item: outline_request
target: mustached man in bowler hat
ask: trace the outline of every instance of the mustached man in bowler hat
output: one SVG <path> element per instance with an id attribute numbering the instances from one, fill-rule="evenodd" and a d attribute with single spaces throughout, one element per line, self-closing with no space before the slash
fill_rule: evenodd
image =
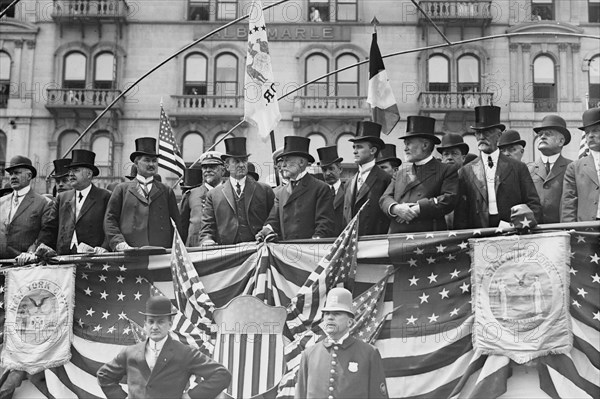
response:
<path id="1" fill-rule="evenodd" d="M 53 189 L 54 197 L 63 192 L 67 191 L 71 189 L 68 166 L 71 162 L 71 158 L 62 158 L 53 161 L 54 167 L 54 173 L 51 175 L 55 182 L 55 185 Z"/>
<path id="2" fill-rule="evenodd" d="M 338 156 L 337 146 L 328 146 L 317 149 L 320 161 L 319 164 L 321 168 L 324 180 L 330 188 L 330 190 L 334 197 L 333 208 L 334 206 L 334 221 L 335 223 L 334 236 L 338 236 L 342 231 L 345 226 L 343 213 L 345 192 L 345 185 L 340 178 L 343 170 L 341 164 L 344 159 Z"/>
<path id="3" fill-rule="evenodd" d="M 111 399 L 126 398 L 147 398 L 159 399 L 175 398 L 196 399 L 214 398 L 228 386 L 231 380 L 231 375 L 225 367 L 203 354 L 197 349 L 174 340 L 169 333 L 173 323 L 173 313 L 170 300 L 163 296 L 153 296 L 146 302 L 146 312 L 139 312 L 145 316 L 144 329 L 148 337 L 146 341 L 123 349 L 114 359 L 100 367 L 97 372 L 98 382 L 106 397 Z M 196 376 L 197 386 L 185 392 L 184 391 L 192 375 Z M 123 378 L 127 380 L 128 394 L 119 386 Z"/>
<path id="4" fill-rule="evenodd" d="M 135 179 L 120 184 L 114 189 L 108 204 L 104 224 L 105 232 L 112 250 L 121 251 L 136 247 L 155 246 L 168 248 L 172 246 L 173 235 L 174 231 L 170 219 L 173 219 L 184 241 L 188 234 L 180 229 L 180 216 L 174 192 L 171 188 L 155 179 L 158 169 L 158 155 L 156 151 L 156 139 L 151 137 L 143 137 L 135 140 L 136 150 L 130 156 L 130 160 L 137 166 L 137 174 Z"/>
<path id="5" fill-rule="evenodd" d="M 526 145 L 525 140 L 522 140 L 518 131 L 511 129 L 505 131 L 502 133 L 498 142 L 498 146 L 501 153 L 508 157 L 516 160 L 521 161 L 524 155 L 524 149 Z"/>
<path id="6" fill-rule="evenodd" d="M 305 350 L 302 355 L 298 372 L 295 395 L 295 399 L 314 399 L 331 398 L 358 399 L 368 398 L 373 399 L 380 398 L 384 399 L 388 396 L 382 359 L 377 349 L 371 345 L 350 336 L 350 329 L 354 323 L 354 315 L 352 295 L 347 289 L 335 287 L 329 291 L 323 311 L 323 323 L 327 338 Z"/>

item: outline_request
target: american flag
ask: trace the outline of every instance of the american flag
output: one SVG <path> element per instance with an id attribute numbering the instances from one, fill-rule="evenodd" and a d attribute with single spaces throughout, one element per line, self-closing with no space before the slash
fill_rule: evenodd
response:
<path id="1" fill-rule="evenodd" d="M 173 131 L 169 120 L 161 103 L 159 135 L 159 153 L 158 157 L 159 167 L 165 168 L 179 177 L 182 177 L 185 168 L 185 164 L 182 158 L 181 152 L 174 138 Z"/>

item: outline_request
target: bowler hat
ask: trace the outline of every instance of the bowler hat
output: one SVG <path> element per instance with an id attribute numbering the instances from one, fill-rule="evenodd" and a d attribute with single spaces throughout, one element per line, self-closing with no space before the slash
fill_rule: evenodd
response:
<path id="1" fill-rule="evenodd" d="M 152 157 L 158 156 L 156 149 L 156 139 L 152 137 L 142 137 L 135 140 L 136 151 L 135 151 L 130 155 L 130 159 L 133 163 L 137 156 L 143 155 L 154 156 Z"/>
<path id="2" fill-rule="evenodd" d="M 356 129 L 356 134 L 355 138 L 348 140 L 354 142 L 361 142 L 365 141 L 373 143 L 380 151 L 386 145 L 380 137 L 382 125 L 378 123 L 369 121 L 358 121 Z"/>
<path id="3" fill-rule="evenodd" d="M 441 140 L 441 145 L 437 147 L 437 151 L 441 153 L 446 149 L 453 148 L 459 148 L 462 154 L 465 155 L 469 152 L 469 146 L 465 143 L 463 138 L 460 134 L 452 133 L 446 133 Z"/>
<path id="4" fill-rule="evenodd" d="M 186 168 L 184 171 L 184 178 L 182 183 L 180 186 L 183 190 L 187 190 L 193 188 L 202 184 L 202 170 L 199 168 Z"/>
<path id="5" fill-rule="evenodd" d="M 403 163 L 396 155 L 396 147 L 394 144 L 390 144 L 386 143 L 384 147 L 379 154 L 376 163 L 378 165 L 389 161 L 394 167 L 398 167 Z"/>
<path id="6" fill-rule="evenodd" d="M 248 163 L 248 170 L 247 174 L 251 176 L 255 181 L 259 181 L 259 177 L 260 177 L 258 173 L 256 173 L 256 168 L 254 164 L 252 163 Z"/>
<path id="7" fill-rule="evenodd" d="M 335 287 L 330 290 L 327 295 L 326 303 L 321 312 L 338 312 L 340 311 L 348 313 L 354 317 L 353 302 L 352 295 L 350 291 L 344 288 L 339 287 Z"/>
<path id="8" fill-rule="evenodd" d="M 222 153 L 217 151 L 207 151 L 200 156 L 200 158 L 199 162 L 201 166 L 206 165 L 224 165 L 224 163 L 222 159 Z"/>
<path id="9" fill-rule="evenodd" d="M 520 138 L 520 135 L 518 131 L 510 129 L 503 132 L 498 142 L 498 147 L 500 148 L 511 145 L 515 144 L 519 144 L 524 147 L 526 146 L 526 142 Z"/>
<path id="10" fill-rule="evenodd" d="M 224 140 L 226 149 L 225 153 L 221 157 L 224 161 L 227 157 L 242 158 L 247 157 L 251 154 L 246 154 L 246 137 L 231 137 L 233 138 L 228 138 Z"/>
<path id="11" fill-rule="evenodd" d="M 537 133 L 546 129 L 553 129 L 558 131 L 564 135 L 565 141 L 565 147 L 571 140 L 571 136 L 569 131 L 566 127 L 566 123 L 564 119 L 557 115 L 547 115 L 542 119 L 541 126 L 535 127 L 532 129 Z"/>
<path id="12" fill-rule="evenodd" d="M 129 175 L 125 176 L 127 179 L 132 180 L 136 178 L 137 174 L 137 166 L 134 164 L 132 164 L 130 170 Z"/>
<path id="13" fill-rule="evenodd" d="M 72 151 L 72 160 L 68 167 L 69 169 L 79 167 L 85 167 L 91 169 L 94 177 L 99 175 L 99 169 L 94 165 L 95 159 L 96 154 L 94 152 L 82 149 L 76 149 Z"/>
<path id="14" fill-rule="evenodd" d="M 337 149 L 337 146 L 333 145 L 335 146 L 330 146 L 318 148 L 317 150 L 320 161 L 319 163 L 321 167 L 326 167 L 334 163 L 343 161 L 343 158 L 339 157 Z"/>
<path id="15" fill-rule="evenodd" d="M 147 300 L 146 305 L 146 312 L 138 312 L 141 314 L 147 316 L 169 316 L 174 315 L 178 312 L 172 312 L 172 306 L 171 302 L 167 297 L 158 295 L 156 296 L 152 296 Z"/>
<path id="16" fill-rule="evenodd" d="M 313 156 L 309 154 L 310 139 L 308 138 L 297 136 L 284 136 L 284 148 L 282 153 L 280 156 L 282 158 L 289 155 L 300 156 L 305 158 L 309 160 L 309 162 L 316 162 Z"/>
<path id="17" fill-rule="evenodd" d="M 32 179 L 37 176 L 37 171 L 35 167 L 33 167 L 32 162 L 29 158 L 24 156 L 18 155 L 13 157 L 10 161 L 9 166 L 5 168 L 5 172 L 9 172 L 14 169 L 19 168 L 24 168 L 30 170 L 32 173 Z"/>
<path id="18" fill-rule="evenodd" d="M 53 178 L 58 179 L 62 178 L 68 175 L 69 171 L 68 166 L 71 162 L 71 158 L 62 158 L 53 161 L 54 167 L 54 171 L 52 175 Z"/>
<path id="19" fill-rule="evenodd" d="M 578 128 L 578 129 L 583 130 L 588 127 L 600 123 L 600 108 L 593 108 L 589 109 L 584 112 L 582 117 L 583 121 L 583 126 Z"/>
<path id="20" fill-rule="evenodd" d="M 471 126 L 471 129 L 476 130 L 483 130 L 492 128 L 497 127 L 501 129 L 501 131 L 505 130 L 505 125 L 500 123 L 500 116 L 501 108 L 496 106 L 480 106 L 475 108 L 475 117 L 476 121 L 475 126 Z"/>
<path id="21" fill-rule="evenodd" d="M 406 139 L 410 138 L 417 137 L 425 138 L 431 140 L 436 144 L 440 144 L 440 139 L 434 134 L 435 130 L 435 124 L 436 120 L 433 118 L 425 116 L 408 116 L 407 121 L 407 131 L 405 136 L 400 137 L 400 139 Z"/>

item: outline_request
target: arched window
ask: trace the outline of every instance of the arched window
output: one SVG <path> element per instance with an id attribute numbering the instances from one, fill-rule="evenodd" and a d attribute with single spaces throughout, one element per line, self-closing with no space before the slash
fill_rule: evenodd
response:
<path id="1" fill-rule="evenodd" d="M 212 150 L 220 152 L 224 154 L 226 149 L 225 146 L 224 140 L 223 140 Z M 221 132 L 216 135 L 213 143 L 219 142 L 219 141 L 223 136 L 227 134 L 227 131 L 222 131 L 224 132 Z M 235 135 L 231 134 L 226 137 L 228 138 L 235 137 Z"/>
<path id="2" fill-rule="evenodd" d="M 71 146 L 75 142 L 79 136 L 79 133 L 73 130 L 68 130 L 60 134 L 58 141 L 57 154 L 57 159 L 62 158 L 64 154 Z M 80 142 L 75 148 L 74 149 L 80 148 Z M 66 154 L 68 158 L 71 154 Z"/>
<path id="3" fill-rule="evenodd" d="M 359 67 L 354 67 L 341 72 L 336 75 L 336 96 L 354 97 L 359 95 Z M 360 62 L 356 56 L 349 54 L 343 54 L 336 59 L 336 69 L 339 69 Z"/>
<path id="4" fill-rule="evenodd" d="M 480 66 L 479 59 L 472 55 L 468 54 L 461 56 L 458 60 L 458 82 L 457 87 L 459 92 L 480 92 Z"/>
<path id="5" fill-rule="evenodd" d="M 316 162 L 319 162 L 319 158 L 317 150 L 319 148 L 324 147 L 327 145 L 325 137 L 320 133 L 316 132 L 313 132 L 306 136 L 310 139 L 309 149 L 309 153 L 315 158 Z"/>
<path id="6" fill-rule="evenodd" d="M 7 138 L 6 134 L 2 131 L 0 129 L 0 172 L 2 176 L 4 175 L 4 171 L 6 160 Z"/>
<path id="7" fill-rule="evenodd" d="M 116 71 L 115 58 L 113 54 L 109 52 L 104 52 L 99 54 L 95 57 L 94 68 L 94 82 L 93 84 L 95 89 L 115 89 L 115 73 Z"/>
<path id="8" fill-rule="evenodd" d="M 589 108 L 595 108 L 600 107 L 600 55 L 595 55 L 589 62 L 589 86 L 588 90 L 589 102 Z"/>
<path id="9" fill-rule="evenodd" d="M 91 149 L 96 155 L 95 160 L 95 165 L 100 169 L 100 175 L 105 177 L 112 176 L 112 142 L 110 134 L 106 131 L 99 131 L 92 136 Z"/>
<path id="10" fill-rule="evenodd" d="M 9 55 L 4 52 L 0 52 L 0 108 L 7 108 L 8 103 L 8 99 L 10 91 L 11 60 Z"/>
<path id="11" fill-rule="evenodd" d="M 325 74 L 328 72 L 328 60 L 323 54 L 313 54 L 306 58 L 305 69 L 305 83 Z M 328 81 L 326 77 L 305 87 L 305 94 L 306 96 L 327 98 L 328 94 Z"/>
<path id="12" fill-rule="evenodd" d="M 197 53 L 189 54 L 185 59 L 184 82 L 183 95 L 207 95 L 207 59 L 204 55 Z"/>
<path id="13" fill-rule="evenodd" d="M 87 60 L 84 54 L 77 52 L 71 52 L 65 56 L 64 60 L 63 81 L 63 88 L 72 89 L 84 89 L 86 84 L 86 64 Z"/>
<path id="14" fill-rule="evenodd" d="M 533 90 L 534 110 L 537 112 L 557 112 L 557 100 L 555 78 L 555 65 L 553 59 L 546 55 L 541 55 L 536 57 L 533 63 Z"/>
<path id="15" fill-rule="evenodd" d="M 204 151 L 204 139 L 200 133 L 196 132 L 187 132 L 183 137 L 181 149 L 182 149 L 182 156 L 184 161 L 188 167 L 199 158 L 199 157 Z"/>
<path id="16" fill-rule="evenodd" d="M 237 96 L 238 88 L 238 61 L 237 57 L 230 53 L 220 54 L 216 59 L 215 78 L 215 87 L 214 91 L 216 96 L 226 96 L 228 97 Z"/>
<path id="17" fill-rule="evenodd" d="M 450 79 L 449 60 L 444 55 L 436 54 L 430 57 L 428 61 L 428 91 L 439 92 L 450 92 Z"/>
<path id="18" fill-rule="evenodd" d="M 338 153 L 339 157 L 343 158 L 343 163 L 353 163 L 354 159 L 353 148 L 353 143 L 348 141 L 356 136 L 352 133 L 342 133 L 338 138 L 337 143 Z"/>

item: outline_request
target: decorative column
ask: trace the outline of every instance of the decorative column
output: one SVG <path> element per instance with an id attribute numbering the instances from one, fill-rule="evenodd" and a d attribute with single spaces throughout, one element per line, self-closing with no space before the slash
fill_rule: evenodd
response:
<path id="1" fill-rule="evenodd" d="M 568 49 L 568 57 L 571 61 L 569 67 L 568 76 L 570 77 L 569 86 L 569 100 L 577 102 L 581 101 L 585 101 L 585 93 L 589 90 L 587 86 L 588 82 L 588 77 L 585 78 L 585 89 L 582 93 L 580 90 L 580 84 L 581 80 L 576 77 L 580 76 L 580 55 L 579 57 L 580 43 L 571 43 Z"/>
<path id="2" fill-rule="evenodd" d="M 27 40 L 26 42 L 28 50 L 29 55 L 28 74 L 29 86 L 30 84 L 29 96 L 33 95 L 34 90 L 36 90 L 36 86 L 34 80 L 34 74 L 35 54 L 35 50 L 36 42 L 33 40 Z M 45 97 L 46 94 L 38 93 L 38 98 L 41 99 Z M 33 99 L 36 100 L 38 99 Z"/>
<path id="3" fill-rule="evenodd" d="M 521 82 L 521 87 L 519 88 L 521 101 L 532 101 L 533 99 L 532 66 L 530 56 L 531 44 L 527 43 L 521 44 L 521 50 L 522 52 L 521 57 L 523 74 L 523 78 Z"/>
<path id="4" fill-rule="evenodd" d="M 567 43 L 558 43 L 559 57 L 559 62 L 556 68 L 556 75 L 559 79 L 558 84 L 558 91 L 557 96 L 560 101 L 567 101 L 571 99 L 568 93 L 568 88 L 573 85 L 568 80 L 568 71 L 569 67 L 568 64 L 567 51 L 568 47 L 569 47 Z"/>
<path id="5" fill-rule="evenodd" d="M 24 66 L 22 50 L 23 44 L 23 40 L 14 40 L 14 55 L 13 62 L 15 75 L 14 79 L 10 79 L 15 82 L 16 86 L 16 90 L 11 94 L 9 89 L 9 94 L 12 97 L 21 98 L 21 92 L 22 94 L 21 85 L 22 80 L 21 77 L 21 70 Z"/>
<path id="6" fill-rule="evenodd" d="M 522 73 L 521 68 L 518 68 L 519 62 L 520 52 L 520 48 L 519 44 L 515 43 L 510 43 L 509 46 L 510 54 L 510 58 L 509 60 L 511 68 L 510 69 L 510 82 L 516 82 L 518 85 L 522 85 Z M 514 89 L 513 87 L 509 87 L 510 93 L 510 101 L 514 102 L 523 101 L 520 97 L 520 91 Z M 512 83 L 508 84 L 512 86 Z"/>

